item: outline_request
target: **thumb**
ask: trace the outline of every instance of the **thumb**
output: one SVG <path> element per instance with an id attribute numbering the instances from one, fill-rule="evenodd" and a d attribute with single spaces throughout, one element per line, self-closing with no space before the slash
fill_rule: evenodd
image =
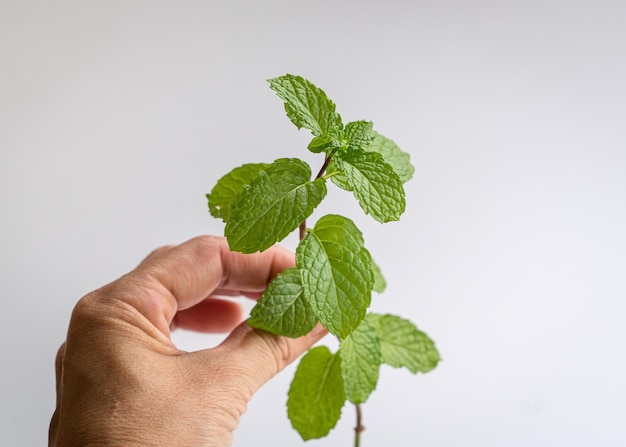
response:
<path id="1" fill-rule="evenodd" d="M 276 335 L 250 327 L 245 321 L 233 331 L 228 337 L 217 349 L 222 350 L 228 357 L 245 371 L 253 392 L 254 392 L 289 364 L 298 358 L 329 332 L 320 323 L 309 333 L 296 339 Z"/>

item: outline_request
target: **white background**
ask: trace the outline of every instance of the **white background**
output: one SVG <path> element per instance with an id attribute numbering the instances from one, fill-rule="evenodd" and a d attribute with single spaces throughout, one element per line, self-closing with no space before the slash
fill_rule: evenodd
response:
<path id="1" fill-rule="evenodd" d="M 364 232 L 367 245 L 390 283 L 386 293 L 375 299 L 374 310 L 405 315 L 435 339 L 444 360 L 434 372 L 416 377 L 403 370 L 383 369 L 377 392 L 365 406 L 364 446 L 626 446 L 625 274 L 626 270 L 626 7 L 622 1 L 336 1 L 139 1 L 66 1 L 0 0 L 0 281 L 2 297 L 0 392 L 0 438 L 5 446 L 44 446 L 54 399 L 53 356 L 63 340 L 72 307 L 82 295 L 128 271 L 154 248 L 205 233 L 221 234 L 222 224 L 209 216 L 204 195 L 221 175 L 241 163 L 301 155 L 317 169 L 322 160 L 305 150 L 310 135 L 293 127 L 265 80 L 288 72 L 305 76 L 328 92 L 346 121 L 367 119 L 411 154 L 417 172 L 407 187 L 408 208 L 400 222 L 381 226 L 362 214 L 336 187 L 320 212 L 339 212 L 353 218 Z M 304 444 L 290 427 L 284 406 L 293 366 L 256 394 L 235 435 L 235 446 L 295 446 Z M 348 405 L 339 426 L 325 439 L 307 443 L 311 446 L 351 446 L 354 412 Z M 176 339 L 185 350 L 213 346 L 220 338 L 179 333 Z"/>

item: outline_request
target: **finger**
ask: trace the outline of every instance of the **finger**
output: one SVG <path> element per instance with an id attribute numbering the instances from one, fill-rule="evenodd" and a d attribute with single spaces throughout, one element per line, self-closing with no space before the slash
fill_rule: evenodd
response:
<path id="1" fill-rule="evenodd" d="M 66 347 L 65 341 L 60 347 L 57 353 L 55 360 L 55 368 L 56 386 L 57 406 L 58 406 L 62 391 L 62 383 L 63 363 Z"/>
<path id="2" fill-rule="evenodd" d="M 264 331 L 253 328 L 243 322 L 217 349 L 225 351 L 231 365 L 239 365 L 251 384 L 253 392 L 257 390 L 270 379 L 314 345 L 318 341 L 329 332 L 319 323 L 309 334 L 295 339 L 274 335 Z"/>
<path id="3" fill-rule="evenodd" d="M 56 407 L 51 419 L 48 430 L 49 445 L 56 445 L 57 430 L 59 419 L 63 388 L 63 381 L 62 377 L 63 373 L 63 364 L 66 347 L 66 343 L 64 342 L 59 349 L 56 356 L 55 361 L 56 392 Z"/>
<path id="4" fill-rule="evenodd" d="M 158 248 L 152 251 L 149 255 L 144 258 L 140 264 L 140 265 L 145 263 L 150 260 L 155 258 L 170 250 L 175 247 L 172 245 L 167 245 Z"/>
<path id="5" fill-rule="evenodd" d="M 169 334 L 169 327 L 177 311 L 188 309 L 202 301 L 217 289 L 230 290 L 253 294 L 262 292 L 270 281 L 281 271 L 295 264 L 294 255 L 287 250 L 276 245 L 263 252 L 251 254 L 244 254 L 230 251 L 225 238 L 205 236 L 193 239 L 180 245 L 150 256 L 135 270 L 126 276 L 126 283 L 134 286 L 138 285 L 149 293 L 131 293 L 127 290 L 123 295 L 123 299 L 136 308 L 163 332 Z"/>
<path id="6" fill-rule="evenodd" d="M 212 294 L 212 296 L 233 297 L 239 297 L 243 296 L 249 298 L 257 300 L 263 295 L 263 291 L 252 292 L 248 291 L 242 291 L 222 289 L 216 289 Z"/>
<path id="7" fill-rule="evenodd" d="M 213 298 L 209 298 L 189 309 L 178 312 L 175 316 L 170 327 L 171 329 L 178 328 L 190 330 L 198 332 L 215 333 L 226 333 L 232 331 L 243 319 L 243 311 L 241 306 L 235 302 Z"/>

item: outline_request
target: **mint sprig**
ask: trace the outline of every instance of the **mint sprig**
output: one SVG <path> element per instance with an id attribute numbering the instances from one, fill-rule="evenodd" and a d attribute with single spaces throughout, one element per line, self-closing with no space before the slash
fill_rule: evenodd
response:
<path id="1" fill-rule="evenodd" d="M 300 158 L 281 158 L 270 163 L 249 163 L 236 168 L 222 177 L 207 196 L 210 214 L 225 221 L 225 235 L 232 250 L 248 253 L 262 251 L 279 242 L 299 228 L 300 241 L 296 249 L 296 266 L 280 273 L 269 285 L 251 312 L 248 325 L 288 338 L 306 335 L 319 322 L 340 341 L 338 352 L 333 353 L 325 346 L 314 347 L 302 358 L 288 393 L 287 412 L 293 426 L 305 440 L 326 436 L 337 423 L 346 400 L 357 406 L 356 446 L 360 439 L 361 406 L 376 388 L 382 364 L 406 369 L 412 373 L 425 373 L 436 367 L 441 359 L 433 341 L 408 320 L 395 315 L 368 313 L 373 291 L 379 293 L 385 291 L 386 283 L 379 266 L 372 260 L 361 232 L 352 220 L 338 214 L 325 214 L 312 226 L 307 225 L 307 220 L 327 195 L 327 182 L 352 193 L 365 214 L 382 223 L 399 220 L 406 207 L 404 185 L 415 174 L 409 154 L 401 150 L 395 142 L 375 130 L 372 122 L 365 120 L 351 121 L 344 125 L 334 103 L 321 89 L 302 77 L 289 74 L 268 80 L 270 87 L 283 101 L 287 116 L 298 129 L 307 129 L 313 134 L 307 150 L 324 156 L 318 174 L 313 178 L 310 166 Z"/>

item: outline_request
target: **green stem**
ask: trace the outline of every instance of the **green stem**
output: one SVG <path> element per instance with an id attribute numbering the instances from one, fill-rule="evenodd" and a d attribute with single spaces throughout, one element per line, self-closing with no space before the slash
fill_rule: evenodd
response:
<path id="1" fill-rule="evenodd" d="M 355 404 L 356 412 L 356 417 L 355 438 L 354 446 L 359 447 L 360 445 L 360 436 L 362 432 L 363 432 L 365 428 L 362 424 L 362 413 L 360 404 Z"/>

